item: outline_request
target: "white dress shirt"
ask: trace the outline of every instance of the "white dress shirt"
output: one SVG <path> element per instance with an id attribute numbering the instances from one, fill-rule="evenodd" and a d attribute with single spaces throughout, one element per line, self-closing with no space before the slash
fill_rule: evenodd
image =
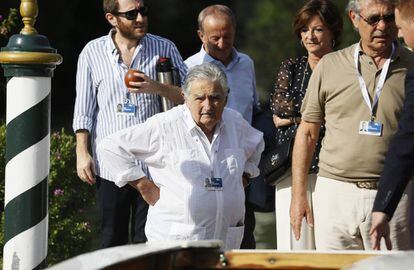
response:
<path id="1" fill-rule="evenodd" d="M 233 109 L 242 114 L 245 120 L 251 123 L 252 121 L 253 108 L 257 106 L 258 101 L 256 89 L 256 83 L 254 62 L 248 55 L 238 52 L 234 47 L 232 53 L 232 61 L 225 67 L 220 61 L 213 58 L 204 50 L 202 46 L 200 51 L 184 61 L 188 68 L 191 68 L 206 62 L 210 62 L 215 64 L 221 68 L 226 74 L 230 91 L 226 107 Z"/>
<path id="2" fill-rule="evenodd" d="M 155 205 L 149 208 L 145 232 L 149 241 L 222 239 L 228 249 L 240 247 L 244 229 L 244 190 L 242 180 L 243 171 L 254 177 L 259 174 L 258 164 L 264 147 L 263 134 L 250 126 L 237 111 L 225 108 L 221 120 L 217 126 L 211 143 L 194 121 L 187 106 L 180 105 L 164 113 L 158 114 L 150 118 L 144 123 L 129 128 L 102 139 L 97 150 L 104 164 L 115 177 L 115 183 L 120 187 L 145 175 L 140 166 L 136 165 L 135 160 L 141 160 L 147 164 L 155 185 L 160 188 L 160 198 Z M 223 187 L 221 191 L 209 191 L 204 186 L 205 178 L 222 178 Z"/>

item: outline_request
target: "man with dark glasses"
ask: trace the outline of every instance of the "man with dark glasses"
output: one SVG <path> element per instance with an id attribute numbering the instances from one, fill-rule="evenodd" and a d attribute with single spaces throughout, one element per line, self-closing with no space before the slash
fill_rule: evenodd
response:
<path id="1" fill-rule="evenodd" d="M 155 67 L 157 60 L 161 57 L 167 57 L 171 59 L 172 63 L 178 70 L 181 78 L 185 78 L 187 69 L 175 45 L 167 39 L 147 33 L 149 8 L 142 0 L 103 0 L 103 6 L 106 19 L 112 27 L 108 35 L 93 40 L 87 44 L 79 56 L 76 83 L 77 94 L 74 111 L 73 128 L 76 133 L 77 174 L 81 180 L 89 184 L 97 184 L 98 201 L 102 222 L 101 228 L 102 240 L 101 247 L 107 247 L 126 244 L 130 241 L 136 243 L 147 241 L 144 230 L 148 206 L 141 196 L 133 187 L 127 186 L 119 188 L 111 181 L 113 177 L 100 162 L 100 157 L 95 154 L 96 144 L 103 138 L 121 129 L 143 122 L 147 119 L 161 110 L 160 97 L 165 97 L 175 103 L 183 103 L 183 98 L 179 87 L 161 84 L 156 81 L 156 72 Z M 134 74 L 136 82 L 130 83 L 129 89 L 125 86 L 124 77 L 129 68 L 137 70 Z M 92 156 L 88 153 L 89 146 L 92 150 Z M 144 171 L 148 171 L 143 164 Z"/>
<path id="2" fill-rule="evenodd" d="M 128 11 L 122 12 L 114 12 L 113 14 L 116 16 L 120 16 L 124 17 L 128 20 L 136 20 L 139 14 L 144 17 L 148 16 L 149 9 L 148 6 L 143 6 L 137 9 L 133 9 Z"/>
<path id="3" fill-rule="evenodd" d="M 395 16 L 393 12 L 388 13 L 390 14 L 380 15 L 378 14 L 372 15 L 366 18 L 363 15 L 359 14 L 359 18 L 360 17 L 367 23 L 372 26 L 376 26 L 382 19 L 384 22 L 391 23 L 395 21 Z"/>
<path id="4" fill-rule="evenodd" d="M 350 0 L 348 4 L 348 14 L 360 37 L 359 42 L 344 49 L 324 56 L 313 71 L 302 107 L 302 121 L 297 131 L 293 153 L 292 180 L 291 222 L 296 238 L 300 238 L 300 229 L 302 220 L 305 216 L 308 223 L 314 225 L 316 250 L 349 249 L 359 249 L 370 250 L 377 247 L 372 245 L 370 240 L 371 212 L 390 139 L 397 130 L 397 124 L 403 107 L 404 91 L 404 79 L 408 69 L 414 67 L 414 55 L 396 41 L 397 29 L 394 19 L 394 0 Z M 395 249 L 409 249 L 408 213 L 409 205 L 409 195 L 399 205 L 390 224 L 391 231 L 390 240 Z M 322 120 L 325 124 L 326 131 L 319 158 L 319 171 L 314 192 L 312 193 L 313 215 L 307 203 L 305 188 L 307 184 L 307 173 L 310 165 L 307 158 L 312 155 Z"/>

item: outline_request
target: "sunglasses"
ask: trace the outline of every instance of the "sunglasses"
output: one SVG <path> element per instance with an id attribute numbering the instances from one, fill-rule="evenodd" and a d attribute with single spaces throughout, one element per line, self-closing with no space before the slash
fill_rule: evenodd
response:
<path id="1" fill-rule="evenodd" d="M 367 18 L 366 18 L 360 14 L 359 15 L 366 23 L 372 26 L 374 26 L 380 22 L 382 19 L 384 22 L 391 23 L 395 22 L 395 14 L 393 13 L 388 13 L 390 14 L 380 15 L 372 15 Z"/>
<path id="2" fill-rule="evenodd" d="M 139 13 L 142 16 L 148 16 L 149 11 L 149 7 L 147 6 L 142 6 L 142 7 L 124 12 L 117 12 L 113 13 L 114 15 L 119 16 L 125 17 L 128 20 L 136 20 L 136 19 Z"/>

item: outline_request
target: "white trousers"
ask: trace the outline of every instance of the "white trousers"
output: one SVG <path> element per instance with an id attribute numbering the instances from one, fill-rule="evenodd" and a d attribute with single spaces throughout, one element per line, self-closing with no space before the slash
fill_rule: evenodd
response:
<path id="1" fill-rule="evenodd" d="M 371 213 L 377 190 L 372 190 L 359 188 L 353 183 L 336 180 L 318 176 L 313 195 L 313 208 L 315 228 L 315 244 L 317 250 L 371 250 L 371 245 L 369 233 L 371 225 Z M 409 249 L 410 245 L 409 220 L 410 190 L 410 183 L 406 189 L 404 194 L 390 223 L 390 237 L 394 249 L 399 250 L 404 250 Z M 381 250 L 386 250 L 384 240 L 381 244 Z"/>
<path id="2" fill-rule="evenodd" d="M 297 242 L 294 236 L 290 223 L 290 210 L 292 178 L 290 172 L 286 175 L 283 178 L 275 187 L 275 204 L 276 226 L 277 250 L 311 250 L 315 249 L 314 238 L 314 229 L 308 226 L 304 218 L 302 224 L 301 237 Z M 308 177 L 308 188 L 307 192 L 308 202 L 312 211 L 312 194 L 314 189 L 316 178 L 316 174 L 310 174 Z"/>

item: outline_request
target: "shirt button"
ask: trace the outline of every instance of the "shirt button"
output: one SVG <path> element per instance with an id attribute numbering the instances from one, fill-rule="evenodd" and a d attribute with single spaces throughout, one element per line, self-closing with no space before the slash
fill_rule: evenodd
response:
<path id="1" fill-rule="evenodd" d="M 371 65 L 373 65 L 373 62 L 371 61 L 368 63 Z"/>

